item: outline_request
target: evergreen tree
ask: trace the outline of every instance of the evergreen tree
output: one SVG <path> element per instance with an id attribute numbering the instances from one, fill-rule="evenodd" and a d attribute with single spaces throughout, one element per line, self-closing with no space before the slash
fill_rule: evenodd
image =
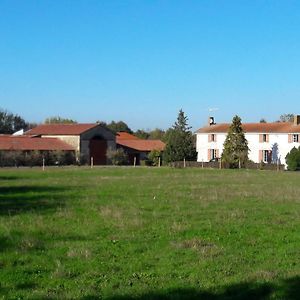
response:
<path id="1" fill-rule="evenodd" d="M 233 119 L 227 134 L 224 144 L 224 149 L 222 155 L 222 161 L 228 163 L 231 168 L 236 168 L 240 166 L 244 166 L 248 159 L 248 154 L 249 150 L 248 145 L 244 132 L 242 128 L 241 118 L 236 115 Z"/>
<path id="2" fill-rule="evenodd" d="M 184 159 L 189 160 L 194 160 L 196 157 L 196 152 L 194 139 L 191 130 L 190 132 L 191 127 L 189 127 L 187 123 L 188 119 L 182 110 L 180 110 L 176 121 L 172 128 L 167 131 L 168 132 L 165 151 L 164 152 L 164 159 L 166 162 L 181 161 Z"/>
<path id="3" fill-rule="evenodd" d="M 300 170 L 300 146 L 298 149 L 294 147 L 293 147 L 290 152 L 286 155 L 286 162 L 288 166 L 288 170 L 294 171 L 299 170 Z"/>

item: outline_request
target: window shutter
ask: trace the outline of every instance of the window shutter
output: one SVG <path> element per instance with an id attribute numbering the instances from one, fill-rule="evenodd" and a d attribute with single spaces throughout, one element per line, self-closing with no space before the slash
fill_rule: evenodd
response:
<path id="1" fill-rule="evenodd" d="M 208 134 L 208 142 L 211 142 L 211 134 Z"/>
<path id="2" fill-rule="evenodd" d="M 266 142 L 269 142 L 269 134 L 266 134 Z"/>
<path id="3" fill-rule="evenodd" d="M 211 151 L 212 150 L 208 149 L 208 161 L 212 160 L 211 159 Z"/>
<path id="4" fill-rule="evenodd" d="M 219 158 L 220 158 L 219 153 L 219 149 L 216 149 L 216 157 Z"/>
<path id="5" fill-rule="evenodd" d="M 262 143 L 263 141 L 263 135 L 261 134 L 259 134 L 259 143 Z"/>
<path id="6" fill-rule="evenodd" d="M 215 134 L 215 142 L 217 142 L 217 134 Z"/>
<path id="7" fill-rule="evenodd" d="M 263 150 L 259 150 L 259 161 L 260 163 L 263 159 Z"/>
<path id="8" fill-rule="evenodd" d="M 292 143 L 293 141 L 293 135 L 292 134 L 288 134 L 288 143 Z"/>

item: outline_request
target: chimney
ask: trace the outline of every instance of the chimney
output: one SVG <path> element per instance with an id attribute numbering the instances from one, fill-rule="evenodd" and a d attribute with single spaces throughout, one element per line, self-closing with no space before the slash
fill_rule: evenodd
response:
<path id="1" fill-rule="evenodd" d="M 209 117 L 208 122 L 209 126 L 214 125 L 215 125 L 214 118 L 215 117 Z"/>
<path id="2" fill-rule="evenodd" d="M 300 115 L 294 115 L 294 125 L 296 126 L 300 124 Z"/>

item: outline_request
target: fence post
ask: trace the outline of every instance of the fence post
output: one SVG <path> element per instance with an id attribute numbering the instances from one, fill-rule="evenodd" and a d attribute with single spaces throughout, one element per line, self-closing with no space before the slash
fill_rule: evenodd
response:
<path id="1" fill-rule="evenodd" d="M 136 167 L 136 156 L 134 156 L 134 167 Z"/>
<path id="2" fill-rule="evenodd" d="M 93 167 L 94 162 L 93 161 L 93 157 L 91 157 L 91 170 Z"/>
<path id="3" fill-rule="evenodd" d="M 202 170 L 204 167 L 204 162 L 202 158 L 202 162 L 201 166 L 202 164 Z"/>
<path id="4" fill-rule="evenodd" d="M 158 160 L 158 167 L 162 166 L 161 165 L 161 157 L 159 155 Z"/>
<path id="5" fill-rule="evenodd" d="M 42 170 L 45 171 L 45 159 L 43 156 L 42 163 Z"/>
<path id="6" fill-rule="evenodd" d="M 241 169 L 241 162 L 239 158 L 239 169 Z"/>
<path id="7" fill-rule="evenodd" d="M 186 168 L 186 161 L 184 157 L 183 164 L 184 168 Z"/>
<path id="8" fill-rule="evenodd" d="M 222 169 L 222 160 L 220 158 L 219 163 L 219 169 Z"/>

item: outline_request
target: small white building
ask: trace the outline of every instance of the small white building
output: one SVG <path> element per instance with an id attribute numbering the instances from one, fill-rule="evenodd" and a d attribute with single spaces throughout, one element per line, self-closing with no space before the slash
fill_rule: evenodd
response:
<path id="1" fill-rule="evenodd" d="M 287 122 L 261 123 L 246 123 L 242 125 L 248 143 L 249 151 L 248 158 L 256 163 L 262 162 L 269 163 L 277 163 L 286 164 L 285 159 L 286 155 L 294 147 L 298 148 L 300 145 L 300 115 L 295 115 L 293 123 Z M 216 160 L 221 157 L 223 150 L 223 146 L 230 124 L 228 123 L 216 124 L 213 118 L 210 118 L 208 126 L 201 128 L 196 131 L 197 139 L 196 146 L 197 154 L 197 162 L 210 162 L 208 161 Z"/>

